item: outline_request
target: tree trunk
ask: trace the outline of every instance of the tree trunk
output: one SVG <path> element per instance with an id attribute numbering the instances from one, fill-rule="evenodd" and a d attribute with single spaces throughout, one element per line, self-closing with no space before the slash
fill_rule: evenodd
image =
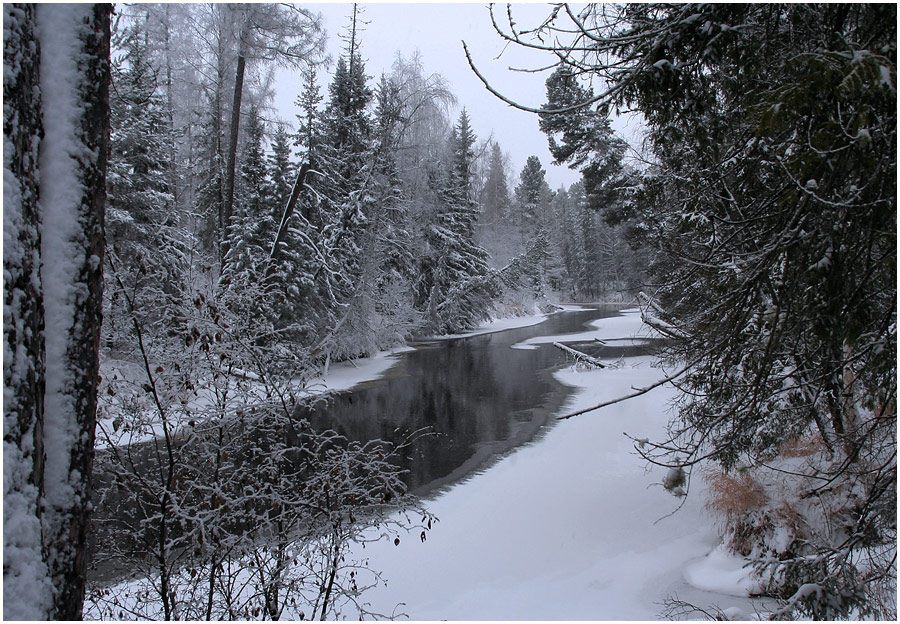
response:
<path id="1" fill-rule="evenodd" d="M 228 229 L 230 225 L 233 212 L 237 147 L 239 132 L 240 114 L 245 66 L 245 58 L 243 54 L 239 54 L 237 61 L 237 66 L 231 117 L 230 135 L 226 166 L 226 173 L 225 196 L 220 226 L 224 229 L 219 233 L 221 242 L 220 247 L 220 268 L 224 268 L 225 259 L 229 248 L 229 242 Z"/>
<path id="2" fill-rule="evenodd" d="M 105 243 L 104 229 L 106 168 L 109 147 L 110 21 L 112 5 L 98 4 L 37 9 L 43 54 L 41 63 L 45 140 L 41 158 L 41 203 L 45 212 L 42 273 L 47 321 L 47 377 L 44 439 L 46 454 L 44 481 L 44 555 L 56 593 L 50 618 L 68 620 L 81 618 L 83 603 L 98 381 L 100 328 L 102 319 L 102 272 Z M 50 124 L 49 119 L 61 114 L 75 115 L 66 122 Z M 75 47 L 74 55 L 66 56 L 67 46 Z M 62 272 L 59 263 L 69 263 Z"/>
<path id="3" fill-rule="evenodd" d="M 40 110 L 39 74 L 40 52 L 36 30 L 36 4 L 4 4 L 4 206 L 4 318 L 4 350 L 3 363 L 4 385 L 4 498 L 4 620 L 46 619 L 52 591 L 42 556 L 39 500 L 43 478 L 43 407 L 45 383 L 45 357 L 43 291 L 40 278 L 41 217 L 38 201 L 38 152 L 43 131 Z M 29 596 L 31 600 L 16 600 L 16 596 Z"/>
<path id="4" fill-rule="evenodd" d="M 11 619 L 81 619 L 83 605 L 87 534 L 99 369 L 106 164 L 109 135 L 109 46 L 111 5 L 4 5 L 4 137 L 4 213 L 5 348 L 4 485 L 4 617 Z"/>
<path id="5" fill-rule="evenodd" d="M 287 233 L 289 221 L 294 211 L 301 191 L 304 185 L 306 176 L 310 169 L 310 163 L 304 163 L 301 167 L 299 171 L 289 199 L 284 211 L 277 234 L 270 251 L 269 260 L 269 272 L 273 271 L 276 263 L 280 254 L 281 246 Z"/>
<path id="6" fill-rule="evenodd" d="M 569 347 L 558 342 L 552 342 L 553 346 L 558 348 L 573 356 L 575 359 L 576 363 L 580 360 L 585 362 L 597 368 L 606 368 L 606 365 L 598 359 L 588 355 L 582 352 Z"/>

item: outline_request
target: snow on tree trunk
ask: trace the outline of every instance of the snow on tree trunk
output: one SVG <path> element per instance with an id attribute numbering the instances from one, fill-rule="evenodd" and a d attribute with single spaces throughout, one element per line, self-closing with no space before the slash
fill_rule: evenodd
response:
<path id="1" fill-rule="evenodd" d="M 46 322 L 46 384 L 44 440 L 46 456 L 44 480 L 43 518 L 45 557 L 56 592 L 54 619 L 80 619 L 83 600 L 86 544 L 94 438 L 99 361 L 104 237 L 105 180 L 109 130 L 109 28 L 111 5 L 43 5 L 38 8 L 38 32 L 42 48 L 41 83 L 45 135 L 40 158 L 41 177 L 40 194 L 44 218 L 42 246 L 42 274 Z"/>
<path id="2" fill-rule="evenodd" d="M 4 6 L 4 235 L 5 329 L 4 398 L 7 404 L 4 420 L 4 618 L 26 619 L 80 619 L 84 588 L 86 534 L 93 453 L 101 305 L 106 156 L 108 145 L 109 25 L 110 5 Z"/>
<path id="3" fill-rule="evenodd" d="M 44 382 L 44 320 L 39 269 L 41 244 L 37 162 L 41 131 L 40 91 L 33 87 L 38 83 L 40 55 L 35 33 L 35 4 L 4 4 L 4 183 L 3 188 L 4 248 L 4 442 L 3 449 L 4 471 L 4 580 L 4 619 L 22 620 L 44 618 L 50 603 L 51 588 L 41 553 L 41 530 L 38 512 L 39 486 L 43 469 L 42 429 Z"/>

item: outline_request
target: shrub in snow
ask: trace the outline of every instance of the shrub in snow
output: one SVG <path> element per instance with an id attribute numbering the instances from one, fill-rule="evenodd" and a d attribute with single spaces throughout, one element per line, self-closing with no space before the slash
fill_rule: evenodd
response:
<path id="1" fill-rule="evenodd" d="M 783 445 L 779 456 L 767 463 L 729 473 L 713 470 L 704 471 L 710 492 L 706 506 L 719 517 L 727 546 L 733 551 L 747 558 L 766 595 L 782 598 L 785 604 L 772 615 L 779 617 L 801 612 L 818 619 L 846 618 L 856 613 L 891 618 L 895 612 L 896 586 L 895 566 L 896 546 L 887 541 L 896 530 L 890 519 L 890 511 L 879 517 L 869 517 L 867 489 L 872 487 L 872 467 L 837 472 L 842 463 L 829 455 L 817 436 L 812 435 L 790 440 Z"/>
<path id="2" fill-rule="evenodd" d="M 304 399 L 303 386 L 313 368 L 314 355 L 292 343 L 256 313 L 258 301 L 266 297 L 264 286 L 245 282 L 242 289 L 218 289 L 212 278 L 179 285 L 183 298 L 167 297 L 159 290 L 125 275 L 113 280 L 132 331 L 117 336 L 117 366 L 108 366 L 101 390 L 102 418 L 98 433 L 107 448 L 98 452 L 95 464 L 93 586 L 89 588 L 87 617 L 109 618 L 222 619 L 333 617 L 370 614 L 362 598 L 366 589 L 382 581 L 366 559 L 348 557 L 351 543 L 396 538 L 400 530 L 428 531 L 434 518 L 407 494 L 398 456 L 406 448 L 377 441 L 352 443 L 333 431 L 314 431 L 296 412 Z M 121 582 L 126 570 L 133 580 Z"/>
<path id="3" fill-rule="evenodd" d="M 728 546 L 736 552 L 748 557 L 756 548 L 760 535 L 764 530 L 759 526 L 769 524 L 768 520 L 763 520 L 759 517 L 768 501 L 764 488 L 745 471 L 734 476 L 710 469 L 705 474 L 710 494 L 706 502 L 706 507 L 714 512 L 722 518 Z"/>

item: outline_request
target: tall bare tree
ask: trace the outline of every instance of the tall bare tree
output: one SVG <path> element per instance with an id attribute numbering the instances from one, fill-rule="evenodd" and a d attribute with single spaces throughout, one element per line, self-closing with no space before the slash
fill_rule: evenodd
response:
<path id="1" fill-rule="evenodd" d="M 244 80 L 247 62 L 275 62 L 294 67 L 313 66 L 322 60 L 325 38 L 321 23 L 321 17 L 307 10 L 290 5 L 274 4 L 235 4 L 233 24 L 237 47 L 237 59 L 231 112 L 230 131 L 226 163 L 224 204 L 221 213 L 220 224 L 227 228 L 233 213 L 236 163 Z M 220 242 L 220 265 L 228 252 L 228 242 L 224 230 L 219 232 Z"/>

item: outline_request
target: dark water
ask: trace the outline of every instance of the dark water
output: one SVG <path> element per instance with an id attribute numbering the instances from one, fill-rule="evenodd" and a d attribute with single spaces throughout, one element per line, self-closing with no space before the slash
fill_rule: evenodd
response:
<path id="1" fill-rule="evenodd" d="M 552 373 L 566 364 L 566 354 L 549 344 L 538 345 L 536 349 L 511 349 L 512 345 L 537 336 L 582 332 L 591 320 L 616 315 L 619 307 L 601 306 L 590 310 L 555 314 L 539 325 L 467 338 L 443 340 L 415 345 L 417 350 L 397 356 L 399 362 L 381 379 L 365 383 L 304 414 L 315 428 L 332 428 L 349 439 L 363 440 L 378 439 L 394 442 L 411 432 L 429 426 L 438 435 L 419 440 L 404 457 L 401 467 L 408 470 L 407 482 L 413 493 L 422 496 L 477 471 L 508 451 L 532 439 L 562 406 L 572 391 L 552 379 Z M 582 346 L 603 357 L 620 357 L 616 346 L 603 347 L 596 343 Z"/>

